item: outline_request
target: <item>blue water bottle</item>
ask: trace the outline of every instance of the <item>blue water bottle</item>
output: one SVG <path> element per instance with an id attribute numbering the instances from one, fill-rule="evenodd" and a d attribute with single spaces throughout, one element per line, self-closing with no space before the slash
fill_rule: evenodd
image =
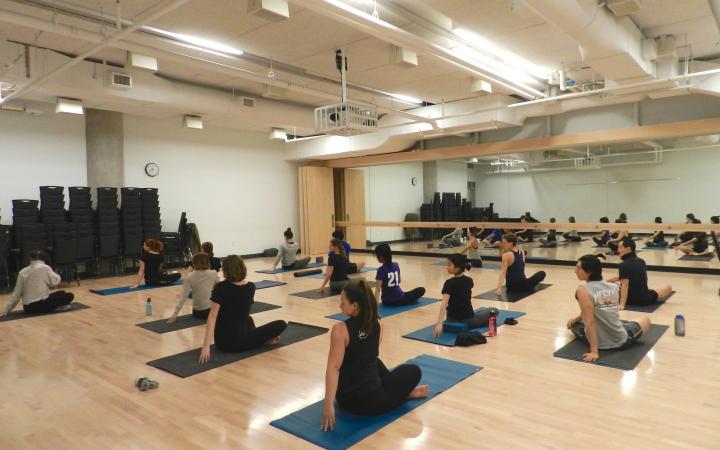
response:
<path id="1" fill-rule="evenodd" d="M 146 303 L 146 316 L 152 316 L 152 302 L 150 297 L 148 297 Z"/>
<path id="2" fill-rule="evenodd" d="M 678 313 L 675 317 L 674 326 L 675 330 L 675 334 L 678 336 L 685 336 L 685 320 L 683 315 Z"/>

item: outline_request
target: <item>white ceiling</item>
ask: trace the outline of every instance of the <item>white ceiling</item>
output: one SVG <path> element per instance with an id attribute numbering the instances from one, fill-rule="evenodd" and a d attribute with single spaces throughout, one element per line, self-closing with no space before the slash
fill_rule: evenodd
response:
<path id="1" fill-rule="evenodd" d="M 298 67 L 335 80 L 339 79 L 334 60 L 334 50 L 343 47 L 349 59 L 349 81 L 380 90 L 408 95 L 435 103 L 446 102 L 470 97 L 470 75 L 431 56 L 419 55 L 419 66 L 408 68 L 390 64 L 391 46 L 384 41 L 290 3 L 290 18 L 280 22 L 270 22 L 246 12 L 247 0 L 190 0 L 187 4 L 151 23 L 154 27 L 222 42 L 252 54 Z M 577 46 L 568 37 L 517 1 L 505 0 L 416 0 L 450 17 L 455 26 L 470 30 L 536 64 L 552 68 L 578 66 L 580 55 Z M 644 0 L 642 11 L 631 17 L 647 38 L 671 33 L 676 37 L 678 45 L 688 44 L 695 59 L 720 54 L 718 30 L 706 0 Z M 195 64 L 159 59 L 159 72 L 164 75 L 256 95 L 262 92 L 263 85 Z M 0 22 L 0 37 L 73 53 L 80 51 L 87 44 L 80 40 L 37 31 Z M 277 79 L 293 82 L 339 96 L 338 86 L 284 73 L 276 68 Z M 61 0 L 65 3 L 112 15 L 116 10 L 116 0 Z M 154 4 L 155 0 L 121 0 L 122 17 L 130 20 Z M 405 104 L 392 102 L 383 96 L 353 92 L 351 98 L 396 108 L 408 108 Z M 289 93 L 286 99 L 315 107 L 332 102 L 296 93 Z M 270 69 L 241 59 L 227 64 L 264 74 Z M 124 51 L 108 48 L 97 56 L 118 63 L 124 63 Z M 18 2 L 0 0 L 0 8 L 18 8 Z M 373 3 L 368 0 L 351 0 L 367 9 Z M 404 20 L 393 17 L 395 25 L 402 24 Z"/>

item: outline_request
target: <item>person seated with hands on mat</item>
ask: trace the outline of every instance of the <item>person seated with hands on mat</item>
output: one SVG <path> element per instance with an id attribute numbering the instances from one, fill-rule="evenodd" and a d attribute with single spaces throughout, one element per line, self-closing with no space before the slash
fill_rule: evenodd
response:
<path id="1" fill-rule="evenodd" d="M 447 272 L 453 277 L 445 281 L 442 290 L 442 299 L 436 324 L 433 333 L 434 338 L 440 336 L 443 331 L 443 323 L 445 319 L 449 321 L 465 323 L 469 329 L 478 328 L 487 325 L 491 308 L 481 308 L 477 314 L 473 311 L 472 300 L 472 290 L 474 286 L 473 279 L 463 274 L 467 270 L 471 270 L 471 265 L 463 254 L 454 254 L 448 256 Z"/>
<path id="2" fill-rule="evenodd" d="M 525 251 L 517 248 L 517 238 L 513 233 L 503 234 L 502 243 L 502 247 L 504 251 L 501 260 L 501 266 L 497 286 L 495 293 L 499 296 L 502 294 L 502 288 L 503 282 L 505 282 L 507 291 L 524 292 L 532 292 L 538 284 L 542 282 L 546 276 L 545 271 L 540 271 L 527 278 L 525 275 Z"/>
<path id="3" fill-rule="evenodd" d="M 637 256 L 636 251 L 636 243 L 630 238 L 626 237 L 620 243 L 618 251 L 622 261 L 619 266 L 619 276 L 606 280 L 611 283 L 618 283 L 620 286 L 620 300 L 619 309 L 624 310 L 626 304 L 632 305 L 643 306 L 653 304 L 657 302 L 659 298 L 664 298 L 672 292 L 672 285 L 666 284 L 656 291 L 648 288 L 648 282 L 647 269 L 645 261 Z"/>
<path id="4" fill-rule="evenodd" d="M 709 248 L 708 238 L 705 231 L 698 231 L 696 232 L 687 232 L 685 236 L 687 240 L 676 247 L 675 246 L 676 254 L 678 250 L 688 256 L 712 256 L 714 253 L 714 249 Z M 700 223 L 698 219 L 696 223 Z"/>
<path id="5" fill-rule="evenodd" d="M 74 294 L 61 290 L 50 293 L 51 289 L 60 284 L 61 278 L 48 264 L 49 259 L 47 254 L 40 250 L 34 250 L 29 253 L 30 260 L 29 265 L 21 270 L 18 274 L 14 290 L 8 300 L 4 310 L 0 311 L 0 317 L 7 316 L 21 300 L 25 314 L 43 314 L 67 308 L 74 298 Z"/>
<path id="6" fill-rule="evenodd" d="M 280 320 L 274 321 L 256 328 L 253 318 L 249 315 L 254 300 L 255 284 L 246 280 L 247 269 L 243 260 L 238 255 L 229 255 L 222 261 L 222 269 L 225 279 L 214 286 L 210 299 L 211 306 L 206 327 L 206 332 L 199 359 L 199 363 L 206 363 L 210 358 L 210 347 L 212 339 L 219 350 L 226 352 L 241 352 L 261 347 L 279 343 L 279 337 L 287 327 L 287 322 Z"/>
<path id="7" fill-rule="evenodd" d="M 421 370 L 417 365 L 403 364 L 389 371 L 379 358 L 379 349 L 383 335 L 383 327 L 379 318 L 377 301 L 365 279 L 350 281 L 342 290 L 340 300 L 340 311 L 349 318 L 334 325 L 330 334 L 331 340 L 325 378 L 325 396 L 321 427 L 322 431 L 332 431 L 335 426 L 335 401 L 339 408 L 352 414 L 370 416 L 383 414 L 403 404 L 409 399 L 424 398 L 428 396 L 429 385 L 418 386 L 421 379 Z"/>
<path id="8" fill-rule="evenodd" d="M 219 273 L 221 270 L 221 259 L 214 256 L 214 248 L 213 243 L 208 241 L 201 244 L 201 248 L 202 252 L 207 254 L 209 258 L 210 264 L 210 268 L 215 271 Z"/>
<path id="9" fill-rule="evenodd" d="M 294 234 L 289 226 L 284 232 L 284 241 L 278 248 L 278 254 L 270 270 L 274 270 L 281 261 L 283 270 L 298 270 L 307 266 L 311 259 L 309 256 L 301 259 L 297 259 L 297 255 L 299 248 L 298 243 L 294 241 Z"/>
<path id="10" fill-rule="evenodd" d="M 589 352 L 583 355 L 583 361 L 592 362 L 599 359 L 599 350 L 622 349 L 628 347 L 649 330 L 651 323 L 649 318 L 643 317 L 636 321 L 624 321 L 619 319 L 620 290 L 618 286 L 602 279 L 602 265 L 599 258 L 594 255 L 585 255 L 578 260 L 575 269 L 576 276 L 581 281 L 586 282 L 576 289 L 575 296 L 581 311 L 580 315 L 569 320 L 567 326 L 577 338 L 589 344 Z"/>
<path id="11" fill-rule="evenodd" d="M 350 262 L 346 255 L 343 243 L 340 239 L 334 238 L 330 241 L 329 250 L 329 255 L 327 267 L 325 271 L 323 283 L 319 290 L 322 294 L 326 285 L 329 283 L 331 292 L 335 293 L 339 293 L 349 281 L 347 274 L 350 266 Z"/>
<path id="12" fill-rule="evenodd" d="M 181 278 L 181 274 L 177 273 L 168 274 L 162 271 L 162 265 L 163 259 L 161 253 L 164 247 L 161 241 L 153 239 L 146 239 L 143 244 L 143 253 L 139 261 L 139 268 L 135 283 L 130 287 L 131 289 L 138 288 L 143 278 L 146 286 L 168 286 L 173 284 Z"/>
<path id="13" fill-rule="evenodd" d="M 210 312 L 211 306 L 210 296 L 215 285 L 219 280 L 218 273 L 214 270 L 210 269 L 210 261 L 207 254 L 201 252 L 193 255 L 191 269 L 184 279 L 182 292 L 173 314 L 166 322 L 170 324 L 175 322 L 186 300 L 192 296 L 193 307 L 192 312 L 194 318 L 206 320 Z"/>
<path id="14" fill-rule="evenodd" d="M 398 263 L 392 261 L 392 252 L 390 247 L 387 243 L 383 243 L 376 246 L 374 252 L 378 261 L 382 265 L 377 270 L 376 275 L 375 298 L 380 299 L 385 306 L 403 306 L 416 303 L 426 292 L 424 287 L 420 287 L 404 292 L 400 287 L 400 269 Z M 382 297 L 379 296 L 382 291 Z"/>

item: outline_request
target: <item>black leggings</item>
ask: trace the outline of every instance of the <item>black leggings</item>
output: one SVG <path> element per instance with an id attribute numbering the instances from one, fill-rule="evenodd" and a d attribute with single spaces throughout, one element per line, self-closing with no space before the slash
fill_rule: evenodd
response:
<path id="1" fill-rule="evenodd" d="M 310 257 L 306 257 L 301 259 L 297 259 L 293 264 L 286 266 L 283 265 L 282 268 L 285 270 L 298 270 L 303 268 L 308 265 L 311 259 Z"/>
<path id="2" fill-rule="evenodd" d="M 193 317 L 198 319 L 207 320 L 208 316 L 209 316 L 210 308 L 202 310 L 195 310 L 193 309 L 192 313 Z"/>
<path id="3" fill-rule="evenodd" d="M 74 298 L 74 294 L 62 291 L 58 291 L 52 292 L 46 299 L 37 301 L 23 306 L 24 312 L 30 314 L 40 314 L 52 312 L 57 308 L 68 304 L 72 302 Z"/>
<path id="4" fill-rule="evenodd" d="M 562 235 L 565 240 L 573 242 L 581 242 L 582 238 L 579 236 L 573 236 L 568 233 L 563 233 Z"/>
<path id="5" fill-rule="evenodd" d="M 374 391 L 358 393 L 343 399 L 337 398 L 338 404 L 343 410 L 356 415 L 381 415 L 405 403 L 409 395 L 419 384 L 421 377 L 421 371 L 418 366 L 411 364 L 402 364 L 390 372 L 378 358 L 378 368 L 381 381 L 381 387 Z"/>
<path id="6" fill-rule="evenodd" d="M 403 298 L 395 302 L 390 303 L 383 301 L 383 304 L 387 306 L 403 306 L 412 304 L 417 303 L 418 300 L 424 295 L 426 291 L 424 287 L 418 287 L 405 293 Z"/>
<path id="7" fill-rule="evenodd" d="M 544 280 L 547 274 L 543 271 L 539 271 L 530 277 L 523 280 L 515 280 L 511 282 L 508 280 L 506 280 L 506 289 L 509 291 L 521 291 L 530 292 L 534 290 L 536 286 Z"/>
<path id="8" fill-rule="evenodd" d="M 253 329 L 247 332 L 241 337 L 234 341 L 224 341 L 215 343 L 218 349 L 227 352 L 238 352 L 245 351 L 260 347 L 264 345 L 268 341 L 279 336 L 287 327 L 287 322 L 280 320 L 269 323 Z"/>
<path id="9" fill-rule="evenodd" d="M 529 230 L 515 234 L 519 237 L 521 237 L 525 239 L 529 242 L 532 242 L 534 237 L 534 233 L 532 230 Z"/>
<path id="10" fill-rule="evenodd" d="M 595 242 L 597 246 L 607 246 L 608 244 L 607 245 L 608 240 L 606 239 L 604 240 L 597 237 L 592 237 L 593 241 Z"/>
<path id="11" fill-rule="evenodd" d="M 171 285 L 177 282 L 181 277 L 181 273 L 172 273 L 168 274 L 166 273 L 162 273 L 152 279 L 146 279 L 144 283 L 148 286 L 166 286 Z"/>
<path id="12" fill-rule="evenodd" d="M 469 261 L 472 267 L 475 268 L 481 268 L 483 263 L 484 262 L 480 259 L 470 259 Z"/>
<path id="13" fill-rule="evenodd" d="M 614 253 L 612 254 L 617 254 L 618 252 L 619 244 L 615 242 L 607 242 L 607 247 Z"/>
<path id="14" fill-rule="evenodd" d="M 478 309 L 478 310 L 472 318 L 459 320 L 454 318 L 448 317 L 448 321 L 455 322 L 462 322 L 466 324 L 469 329 L 473 329 L 482 327 L 486 327 L 492 312 L 494 312 L 496 316 L 499 314 L 499 310 L 496 308 L 489 308 L 483 307 Z"/>

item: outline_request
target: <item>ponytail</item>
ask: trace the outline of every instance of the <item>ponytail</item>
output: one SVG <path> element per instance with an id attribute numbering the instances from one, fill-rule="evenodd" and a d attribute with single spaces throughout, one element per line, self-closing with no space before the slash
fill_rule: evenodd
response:
<path id="1" fill-rule="evenodd" d="M 448 256 L 447 258 L 453 266 L 459 269 L 461 273 L 471 270 L 472 267 L 466 256 L 463 254 L 456 253 Z"/>
<path id="2" fill-rule="evenodd" d="M 371 334 L 376 326 L 379 328 L 379 321 L 378 304 L 368 282 L 364 279 L 360 279 L 350 281 L 343 290 L 348 301 L 353 304 L 358 304 L 359 308 L 359 312 L 358 317 L 361 323 L 361 330 L 367 335 Z"/>

